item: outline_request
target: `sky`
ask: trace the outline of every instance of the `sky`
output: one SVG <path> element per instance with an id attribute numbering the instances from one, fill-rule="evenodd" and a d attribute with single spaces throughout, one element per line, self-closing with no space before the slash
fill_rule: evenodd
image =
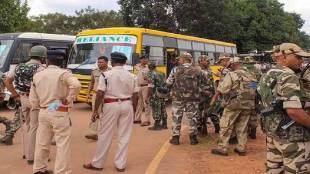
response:
<path id="1" fill-rule="evenodd" d="M 30 11 L 30 15 L 34 15 L 52 13 L 57 12 L 74 15 L 76 10 L 78 10 L 88 7 L 86 6 L 91 6 L 99 10 L 114 10 L 118 11 L 120 9 L 118 3 L 117 5 L 117 0 L 28 0 L 29 5 L 31 9 Z M 278 0 L 282 3 L 284 3 L 284 7 L 285 11 L 291 12 L 295 12 L 301 15 L 305 22 L 304 27 L 303 25 L 303 30 L 310 34 L 310 4 L 309 0 Z"/>

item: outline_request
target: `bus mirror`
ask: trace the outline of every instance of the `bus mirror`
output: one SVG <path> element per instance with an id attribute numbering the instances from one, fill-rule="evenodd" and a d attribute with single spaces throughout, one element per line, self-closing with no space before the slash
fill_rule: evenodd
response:
<path id="1" fill-rule="evenodd" d="M 132 64 L 135 65 L 139 63 L 139 59 L 140 55 L 137 53 L 133 53 L 132 56 Z"/>

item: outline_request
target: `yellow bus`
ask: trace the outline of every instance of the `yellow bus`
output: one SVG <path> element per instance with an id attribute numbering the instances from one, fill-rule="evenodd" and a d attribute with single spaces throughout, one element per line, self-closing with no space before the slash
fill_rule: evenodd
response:
<path id="1" fill-rule="evenodd" d="M 88 102 L 87 100 L 88 86 L 90 79 L 91 70 L 97 67 L 96 62 L 99 56 L 105 56 L 110 57 L 110 53 L 116 51 L 124 53 L 128 58 L 126 68 L 130 71 L 134 71 L 134 65 L 139 64 L 139 55 L 148 53 L 150 61 L 156 62 L 158 69 L 166 74 L 170 72 L 173 67 L 173 60 L 179 55 L 188 52 L 192 54 L 196 64 L 200 55 L 207 55 L 212 59 L 211 64 L 215 63 L 221 54 L 228 54 L 233 55 L 237 54 L 236 44 L 231 43 L 189 36 L 142 28 L 120 27 L 114 27 L 112 28 L 106 28 L 87 30 L 78 33 L 69 58 L 68 66 L 78 78 L 81 82 L 82 88 L 77 100 L 84 102 Z M 220 67 L 213 67 L 216 71 Z"/>

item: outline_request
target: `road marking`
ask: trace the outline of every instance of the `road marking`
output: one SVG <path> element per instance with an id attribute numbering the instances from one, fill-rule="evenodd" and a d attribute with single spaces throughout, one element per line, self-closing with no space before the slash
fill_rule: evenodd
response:
<path id="1" fill-rule="evenodd" d="M 146 171 L 145 174 L 156 174 L 156 172 L 161 162 L 161 161 L 164 157 L 168 151 L 171 146 L 172 146 L 169 141 L 171 139 L 168 139 L 161 148 L 151 162 Z M 186 127 L 187 129 L 187 126 L 183 126 L 181 130 L 181 133 Z"/>

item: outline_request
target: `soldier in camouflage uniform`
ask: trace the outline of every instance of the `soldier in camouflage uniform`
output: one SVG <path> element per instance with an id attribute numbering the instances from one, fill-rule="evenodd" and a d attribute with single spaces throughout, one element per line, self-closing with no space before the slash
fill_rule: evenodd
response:
<path id="1" fill-rule="evenodd" d="M 199 111 L 198 126 L 198 130 L 199 134 L 203 136 L 207 134 L 207 120 L 209 116 L 214 125 L 215 131 L 217 133 L 218 133 L 220 128 L 219 125 L 219 118 L 217 115 L 208 113 L 209 106 L 212 96 L 212 94 L 213 96 L 215 91 L 214 87 L 214 83 L 212 73 L 209 67 L 210 62 L 208 56 L 204 55 L 203 55 L 198 58 L 198 62 L 200 67 L 204 74 L 207 80 L 206 84 L 207 83 L 209 87 L 209 89 L 208 89 L 211 95 L 205 96 L 202 97 L 199 106 Z"/>
<path id="2" fill-rule="evenodd" d="M 148 77 L 148 92 L 147 103 L 150 102 L 150 105 L 152 109 L 153 118 L 155 122 L 154 126 L 147 128 L 150 130 L 155 130 L 168 129 L 167 124 L 167 116 L 166 109 L 165 98 L 161 97 L 157 94 L 157 89 L 164 87 L 165 83 L 165 77 L 164 73 L 162 73 L 156 70 L 156 64 L 154 63 L 150 63 L 149 66 L 149 70 L 150 70 L 147 75 Z"/>
<path id="3" fill-rule="evenodd" d="M 205 76 L 201 70 L 197 68 L 192 65 L 192 57 L 189 53 L 185 53 L 179 57 L 179 66 L 173 69 L 166 82 L 166 84 L 172 86 L 172 90 L 175 95 L 172 102 L 173 121 L 172 130 L 172 138 L 169 143 L 176 145 L 179 145 L 179 139 L 180 135 L 181 125 L 183 115 L 184 113 L 189 121 L 190 143 L 192 145 L 198 144 L 197 135 L 198 134 L 197 127 L 197 120 L 199 116 L 199 108 L 198 108 L 202 94 L 209 95 L 207 89 L 209 86 L 206 84 L 207 80 Z"/>
<path id="4" fill-rule="evenodd" d="M 239 57 L 234 57 L 231 62 L 233 71 L 229 72 L 220 83 L 217 91 L 221 93 L 224 96 L 225 100 L 223 103 L 224 111 L 222 116 L 220 120 L 220 131 L 219 135 L 218 146 L 216 149 L 211 149 L 213 154 L 226 156 L 228 155 L 227 148 L 229 140 L 233 131 L 235 129 L 238 141 L 237 147 L 233 150 L 241 156 L 243 156 L 246 154 L 247 128 L 250 115 L 255 106 L 255 101 L 256 79 L 242 67 L 242 63 Z"/>
<path id="5" fill-rule="evenodd" d="M 244 68 L 245 70 L 253 75 L 257 81 L 259 81 L 262 74 L 262 73 L 259 69 L 254 66 L 255 62 L 253 57 L 244 57 L 243 61 L 244 63 Z M 258 123 L 258 114 L 256 110 L 253 110 L 253 112 L 251 112 L 250 117 L 248 129 L 248 134 L 251 139 L 256 139 L 256 131 Z"/>
<path id="6" fill-rule="evenodd" d="M 267 151 L 266 174 L 277 174 L 284 173 L 288 174 L 299 173 L 310 174 L 310 116 L 306 111 L 308 110 L 310 98 L 309 95 L 309 84 L 305 83 L 301 86 L 299 78 L 296 73 L 301 67 L 303 61 L 303 57 L 309 57 L 310 53 L 303 51 L 300 47 L 295 44 L 289 43 L 284 43 L 274 47 L 273 54 L 273 58 L 277 64 L 274 68 L 270 69 L 260 80 L 258 91 L 260 95 L 262 103 L 262 110 L 261 114 L 263 127 L 267 135 Z"/>

